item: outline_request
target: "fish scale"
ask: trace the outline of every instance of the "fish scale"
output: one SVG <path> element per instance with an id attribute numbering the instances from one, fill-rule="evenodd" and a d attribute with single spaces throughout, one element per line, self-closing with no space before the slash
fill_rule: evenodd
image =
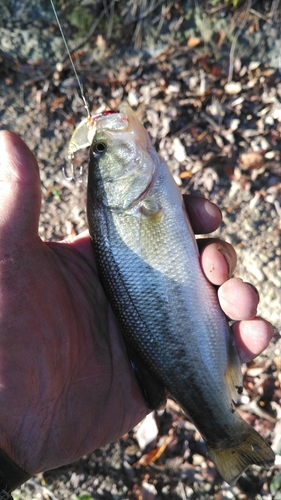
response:
<path id="1" fill-rule="evenodd" d="M 240 362 L 226 318 L 219 305 L 215 289 L 206 279 L 201 269 L 196 241 L 185 210 L 180 192 L 165 162 L 157 154 L 151 144 L 147 133 L 131 109 L 126 105 L 115 115 L 99 116 L 96 121 L 90 152 L 87 207 L 89 229 L 101 279 L 111 305 L 123 328 L 124 341 L 145 397 L 150 408 L 157 408 L 168 391 L 172 394 L 202 435 L 209 453 L 221 475 L 229 484 L 234 484 L 250 464 L 269 465 L 274 462 L 274 453 L 261 436 L 244 421 L 236 410 L 234 404 L 241 390 L 242 380 Z"/>

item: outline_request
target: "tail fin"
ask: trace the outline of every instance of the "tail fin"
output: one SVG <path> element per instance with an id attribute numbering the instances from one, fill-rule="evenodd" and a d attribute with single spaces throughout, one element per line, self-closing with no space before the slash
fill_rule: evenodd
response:
<path id="1" fill-rule="evenodd" d="M 268 467 L 274 463 L 275 458 L 275 454 L 268 444 L 254 429 L 244 422 L 242 423 L 246 425 L 246 429 L 242 429 L 240 444 L 229 448 L 218 448 L 218 449 L 207 446 L 208 451 L 210 456 L 219 472 L 225 481 L 234 486 L 241 475 L 250 465 L 255 464 L 266 467 Z"/>

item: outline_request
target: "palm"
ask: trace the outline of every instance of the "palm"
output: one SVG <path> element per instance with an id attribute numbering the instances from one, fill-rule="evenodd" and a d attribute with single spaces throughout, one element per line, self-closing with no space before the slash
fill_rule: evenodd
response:
<path id="1" fill-rule="evenodd" d="M 2 271 L 2 284 L 9 283 L 9 291 L 1 321 L 1 331 L 10 332 L 13 350 L 5 343 L 2 352 L 5 357 L 5 369 L 1 376 L 1 382 L 13 397 L 13 410 L 11 418 L 10 406 L 6 391 L 1 392 L 1 413 L 7 415 L 7 419 L 1 422 L 3 435 L 14 435 L 17 444 L 27 437 L 40 445 L 33 458 L 35 463 L 21 464 L 27 470 L 35 471 L 57 466 L 76 459 L 95 448 L 116 439 L 135 424 L 146 412 L 126 358 L 116 323 L 94 269 L 71 245 L 53 244 L 47 246 L 38 240 L 35 245 L 14 255 L 13 271 L 8 260 Z M 25 361 L 24 370 L 20 363 L 23 357 Z M 45 433 L 53 439 L 42 439 Z M 24 414 L 24 434 L 21 418 Z"/>

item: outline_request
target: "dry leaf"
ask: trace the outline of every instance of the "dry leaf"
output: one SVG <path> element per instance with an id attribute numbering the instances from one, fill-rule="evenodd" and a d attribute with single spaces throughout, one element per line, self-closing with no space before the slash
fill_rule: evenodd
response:
<path id="1" fill-rule="evenodd" d="M 163 444 L 159 447 L 155 448 L 150 452 L 142 456 L 137 463 L 137 465 L 147 465 L 151 462 L 155 462 L 164 452 L 166 448 L 171 442 L 173 440 L 173 436 L 171 435 L 172 436 L 167 436 L 167 437 Z"/>
<path id="2" fill-rule="evenodd" d="M 77 236 L 77 232 L 75 226 L 72 221 L 68 220 L 66 220 L 65 225 L 66 234 L 69 239 L 72 239 L 76 237 Z"/>
<path id="3" fill-rule="evenodd" d="M 214 35 L 215 41 L 217 48 L 220 48 L 222 44 L 225 39 L 226 35 L 226 33 L 224 29 L 221 29 Z"/>
<path id="4" fill-rule="evenodd" d="M 107 46 L 107 42 L 105 38 L 102 35 L 98 34 L 96 39 L 96 43 L 97 47 L 101 50 L 106 50 Z"/>
<path id="5" fill-rule="evenodd" d="M 255 366 L 255 365 L 251 367 L 251 365 L 247 370 L 247 376 L 252 377 L 256 377 L 260 375 L 264 372 L 264 367 L 262 366 Z"/>
<path id="6" fill-rule="evenodd" d="M 248 30 L 250 34 L 252 34 L 257 31 L 259 30 L 259 22 L 256 18 L 256 21 L 255 19 L 249 27 Z"/>
<path id="7" fill-rule="evenodd" d="M 249 65 L 249 70 L 251 71 L 255 71 L 260 65 L 261 64 L 260 61 L 251 61 Z"/>
<path id="8" fill-rule="evenodd" d="M 137 427 L 137 430 L 135 434 L 135 437 L 137 441 L 139 446 L 142 450 L 144 449 L 157 438 L 158 434 L 158 429 L 155 418 L 155 414 L 153 412 L 149 414 L 148 414 Z"/>
<path id="9" fill-rule="evenodd" d="M 202 41 L 202 39 L 198 37 L 192 37 L 188 39 L 187 43 L 188 47 L 193 48 L 199 45 Z"/>
<path id="10" fill-rule="evenodd" d="M 180 163 L 182 163 L 185 159 L 186 161 L 186 153 L 185 148 L 180 139 L 176 137 L 173 141 L 174 156 L 176 160 Z"/>
<path id="11" fill-rule="evenodd" d="M 261 72 L 262 76 L 268 77 L 272 76 L 275 72 L 275 70 L 270 68 L 266 69 L 265 69 Z"/>
<path id="12" fill-rule="evenodd" d="M 259 153 L 254 151 L 250 151 L 246 153 L 240 155 L 239 163 L 241 168 L 245 170 L 251 170 L 258 169 L 262 167 L 264 163 L 264 156 Z"/>
<path id="13" fill-rule="evenodd" d="M 53 101 L 52 101 L 50 105 L 52 109 L 53 108 L 57 108 L 62 104 L 63 104 L 65 100 L 65 96 L 60 96 L 62 97 L 59 97 Z"/>
<path id="14" fill-rule="evenodd" d="M 194 175 L 190 172 L 188 171 L 184 171 L 180 173 L 180 178 L 183 179 L 188 178 L 192 178 L 193 176 Z"/>
<path id="15" fill-rule="evenodd" d="M 205 138 L 208 134 L 208 133 L 206 130 L 204 131 L 200 134 L 198 135 L 197 140 L 199 142 L 205 139 Z"/>

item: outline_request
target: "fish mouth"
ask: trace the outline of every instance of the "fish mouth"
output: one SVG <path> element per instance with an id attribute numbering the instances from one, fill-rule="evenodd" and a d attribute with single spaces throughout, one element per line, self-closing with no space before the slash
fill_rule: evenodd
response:
<path id="1" fill-rule="evenodd" d="M 138 118 L 136 114 L 126 102 L 120 106 L 120 111 L 113 111 L 111 110 L 102 112 L 92 116 L 91 119 L 93 122 L 96 130 L 107 130 L 110 132 L 126 132 L 134 134 L 134 141 L 137 147 L 147 148 L 150 143 L 149 137 L 147 132 Z"/>
<path id="2" fill-rule="evenodd" d="M 106 130 L 114 132 L 115 131 L 122 131 L 127 129 L 128 125 L 128 120 L 126 114 L 118 111 L 107 110 L 102 112 L 92 115 L 90 119 L 93 125 L 94 133 L 99 130 Z"/>
<path id="3" fill-rule="evenodd" d="M 68 146 L 68 155 L 71 160 L 78 150 L 88 147 L 92 144 L 95 135 L 98 130 L 113 132 L 126 132 L 134 134 L 134 140 L 137 147 L 145 148 L 149 148 L 150 141 L 147 133 L 135 113 L 126 102 L 120 106 L 120 111 L 108 110 L 96 113 L 82 120 L 73 133 Z"/>
<path id="4" fill-rule="evenodd" d="M 90 120 L 93 128 L 97 130 L 102 129 L 106 129 L 111 131 L 118 130 L 124 130 L 128 127 L 128 123 L 127 114 L 120 111 L 108 110 L 91 115 Z"/>
<path id="5" fill-rule="evenodd" d="M 119 117 L 120 113 L 117 111 L 108 110 L 106 111 L 100 112 L 87 117 L 83 119 L 80 123 L 75 129 L 71 137 L 68 148 L 68 155 L 70 159 L 73 159 L 75 153 L 80 150 L 88 147 L 91 145 L 97 130 L 103 128 L 107 128 L 111 129 L 113 123 L 118 124 L 119 122 L 119 127 L 115 125 L 115 130 L 120 128 L 120 123 L 123 130 L 127 127 L 127 120 L 125 116 Z M 116 118 L 112 120 L 113 115 L 116 115 Z"/>
<path id="6" fill-rule="evenodd" d="M 95 120 L 102 116 L 106 116 L 111 114 L 115 114 L 119 112 L 118 111 L 112 110 L 105 110 L 105 111 L 97 113 L 93 115 L 92 116 L 93 120 Z"/>

